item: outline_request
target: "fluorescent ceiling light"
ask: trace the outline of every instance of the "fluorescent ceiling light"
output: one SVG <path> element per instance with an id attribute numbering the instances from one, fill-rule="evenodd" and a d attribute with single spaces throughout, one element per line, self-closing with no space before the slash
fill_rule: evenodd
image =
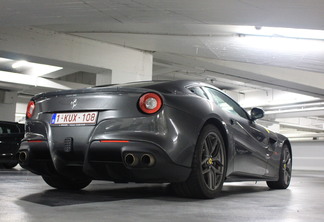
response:
<path id="1" fill-rule="evenodd" d="M 313 108 L 308 108 L 296 109 L 282 110 L 270 111 L 266 111 L 265 113 L 266 115 L 275 114 L 287 113 L 300 112 L 304 112 L 317 111 L 324 110 L 324 107 L 311 107 Z"/>
<path id="2" fill-rule="evenodd" d="M 286 28 L 264 27 L 243 26 L 239 26 L 235 28 L 237 33 L 239 34 L 248 35 L 263 36 L 272 37 L 279 37 L 290 38 L 305 39 L 324 40 L 324 31 L 322 30 L 300 29 Z"/>
<path id="3" fill-rule="evenodd" d="M 253 49 L 264 53 L 268 52 L 276 53 L 280 53 L 286 55 L 295 55 L 304 54 L 305 52 L 310 53 L 322 54 L 324 51 L 324 41 L 305 39 L 296 39 L 279 37 L 259 36 L 248 35 L 239 37 L 234 40 L 236 44 L 247 47 L 249 49 Z"/>
<path id="4" fill-rule="evenodd" d="M 27 67 L 31 64 L 30 63 L 24 60 L 19 60 L 21 61 L 17 61 L 12 64 L 12 68 L 17 69 L 21 68 L 22 67 Z"/>
<path id="5" fill-rule="evenodd" d="M 244 108 L 246 108 L 258 106 L 263 107 L 263 106 L 267 107 L 272 106 L 285 106 L 286 110 L 288 108 L 287 104 L 298 103 L 303 103 L 312 102 L 317 100 L 319 99 L 314 97 L 295 93 L 282 91 L 280 90 L 272 90 L 274 91 L 269 91 L 265 96 L 263 93 L 259 94 L 253 93 L 248 93 L 247 92 L 246 97 L 240 99 L 239 102 Z M 294 107 L 289 107 L 292 108 L 296 108 Z"/>
<path id="6" fill-rule="evenodd" d="M 296 108 L 313 107 L 324 106 L 324 102 L 316 102 L 312 103 L 303 103 L 299 104 L 289 105 L 276 106 L 267 108 L 268 110 L 285 109 Z"/>
<path id="7" fill-rule="evenodd" d="M 42 76 L 46 74 L 50 73 L 63 69 L 62 67 L 47 65 L 43 64 L 39 64 L 33 63 L 32 67 L 31 68 L 28 72 L 28 74 L 35 76 Z"/>
<path id="8" fill-rule="evenodd" d="M 36 63 L 29 62 L 24 60 L 20 60 L 22 61 L 18 61 L 12 64 L 12 68 L 17 69 L 23 68 L 27 70 L 26 73 L 27 74 L 35 76 L 40 76 L 57 71 L 63 69 L 62 67 L 48 65 Z"/>

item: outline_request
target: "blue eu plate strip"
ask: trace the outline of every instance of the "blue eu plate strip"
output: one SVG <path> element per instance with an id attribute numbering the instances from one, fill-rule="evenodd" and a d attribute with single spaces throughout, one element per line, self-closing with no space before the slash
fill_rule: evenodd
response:
<path id="1" fill-rule="evenodd" d="M 52 115 L 51 124 L 55 124 L 56 115 L 58 115 L 56 113 Z"/>

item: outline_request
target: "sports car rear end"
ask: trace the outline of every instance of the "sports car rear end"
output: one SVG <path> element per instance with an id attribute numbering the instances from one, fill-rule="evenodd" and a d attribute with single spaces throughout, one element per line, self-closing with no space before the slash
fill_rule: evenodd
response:
<path id="1" fill-rule="evenodd" d="M 184 181 L 188 177 L 196 138 L 192 137 L 195 127 L 200 121 L 187 112 L 174 108 L 168 104 L 168 97 L 173 97 L 173 94 L 162 94 L 156 91 L 146 88 L 117 87 L 116 86 L 104 87 L 48 93 L 35 96 L 29 104 L 27 113 L 26 134 L 19 151 L 19 161 L 23 167 L 37 174 L 48 176 L 60 174 L 66 178 L 78 178 L 101 179 L 122 182 L 126 181 L 145 182 L 173 182 Z"/>

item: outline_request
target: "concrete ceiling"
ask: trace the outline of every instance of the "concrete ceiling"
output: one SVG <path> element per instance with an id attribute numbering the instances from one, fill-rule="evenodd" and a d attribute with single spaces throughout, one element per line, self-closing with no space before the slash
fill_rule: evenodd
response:
<path id="1" fill-rule="evenodd" d="M 285 108 L 294 113 L 293 119 L 284 119 L 282 127 L 289 127 L 299 131 L 308 129 L 313 133 L 314 126 L 318 133 L 324 133 L 324 116 L 323 109 L 324 89 L 324 2 L 320 0 L 279 0 L 268 1 L 264 0 L 163 0 L 2 0 L 0 7 L 0 28 L 30 26 L 95 40 L 152 52 L 154 57 L 153 79 L 178 79 L 187 78 L 210 81 L 229 93 L 236 94 L 237 99 L 247 107 L 251 106 L 241 96 L 252 98 L 256 94 L 260 95 L 265 92 L 266 96 L 262 103 L 256 104 L 265 107 L 269 112 L 274 111 L 272 103 L 280 101 L 282 96 L 273 96 L 281 91 L 303 94 L 294 96 L 300 99 L 280 103 L 290 105 L 296 103 L 300 104 L 295 109 Z M 68 80 L 67 76 L 85 70 L 63 66 L 63 70 L 47 74 L 44 78 L 53 78 L 57 81 Z M 307 36 L 286 36 L 287 27 L 299 32 L 306 30 L 316 32 L 319 37 Z M 297 113 L 315 101 L 312 108 L 317 111 L 309 116 Z M 276 121 L 275 115 L 282 119 L 282 107 L 278 107 L 277 112 L 268 116 L 268 121 Z M 268 27 L 276 27 L 272 35 L 264 34 Z M 2 71 L 11 71 L 2 66 Z M 11 89 L 15 86 L 9 84 Z M 0 87 L 6 87 L 3 83 Z M 301 95 L 310 96 L 306 98 Z"/>

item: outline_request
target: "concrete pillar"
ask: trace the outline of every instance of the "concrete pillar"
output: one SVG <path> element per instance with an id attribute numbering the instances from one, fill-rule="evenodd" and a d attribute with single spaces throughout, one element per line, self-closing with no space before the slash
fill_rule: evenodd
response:
<path id="1" fill-rule="evenodd" d="M 0 111 L 1 115 L 0 116 L 0 120 L 5 121 L 15 121 L 15 116 L 17 97 L 17 92 L 11 91 L 0 91 Z"/>
<path id="2" fill-rule="evenodd" d="M 151 53 L 143 52 L 142 52 L 141 56 L 137 58 L 139 62 L 137 64 L 133 64 L 133 67 L 129 67 L 128 70 L 121 67 L 120 68 L 116 67 L 112 71 L 112 76 L 111 83 L 124 83 L 129 82 L 144 81 L 148 81 L 152 80 L 153 66 L 153 57 Z M 126 59 L 125 61 L 123 62 L 128 63 Z"/>
<path id="3" fill-rule="evenodd" d="M 104 85 L 111 84 L 112 82 L 112 72 L 111 70 L 107 70 L 107 72 L 103 73 L 97 73 L 96 76 L 96 86 L 100 85 Z"/>

